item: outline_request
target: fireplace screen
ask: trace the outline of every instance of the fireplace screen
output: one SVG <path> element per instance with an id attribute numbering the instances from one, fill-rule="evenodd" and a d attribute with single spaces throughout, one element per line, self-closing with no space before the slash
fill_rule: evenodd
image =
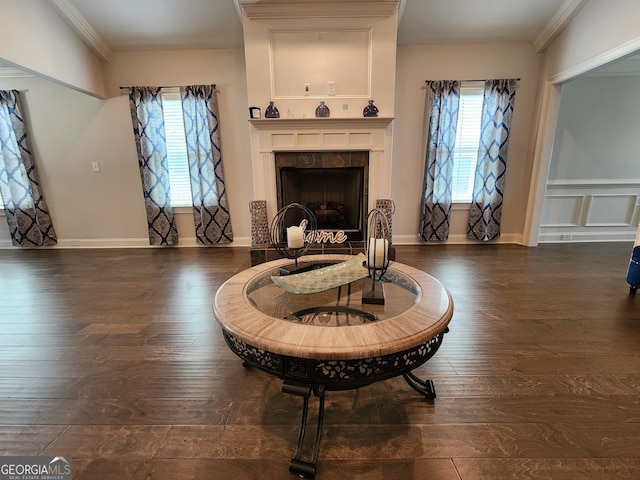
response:
<path id="1" fill-rule="evenodd" d="M 332 231 L 343 230 L 349 240 L 362 240 L 363 224 L 366 205 L 366 166 L 331 166 L 315 168 L 317 166 L 291 166 L 289 161 L 289 166 L 278 167 L 279 199 L 279 208 L 294 202 L 300 203 L 310 209 L 314 214 L 317 220 L 317 226 L 319 230 Z"/>

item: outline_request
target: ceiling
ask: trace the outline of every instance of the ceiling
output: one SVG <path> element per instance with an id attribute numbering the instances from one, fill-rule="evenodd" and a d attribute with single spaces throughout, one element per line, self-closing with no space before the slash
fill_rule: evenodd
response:
<path id="1" fill-rule="evenodd" d="M 243 35 L 240 14 L 244 3 L 274 3 L 339 2 L 343 0 L 69 0 L 40 0 L 51 5 L 88 46 L 106 63 L 110 60 L 114 52 L 131 50 L 243 48 Z M 391 0 L 399 3 L 398 45 L 520 42 L 531 43 L 536 51 L 542 52 L 589 0 Z M 640 54 L 618 60 L 593 71 L 590 75 L 640 75 Z M 26 75 L 22 72 L 0 61 L 0 78 Z M 353 3 L 361 3 L 364 11 L 368 2 L 389 0 L 347 0 Z"/>
<path id="2" fill-rule="evenodd" d="M 131 50 L 229 48 L 243 48 L 242 25 L 239 14 L 243 3 L 292 2 L 290 0 L 50 0 L 52 4 L 69 24 L 107 61 L 114 51 Z M 443 43 L 470 43 L 521 42 L 532 43 L 538 52 L 544 50 L 550 38 L 557 34 L 588 0 L 399 0 L 399 17 L 398 44 L 405 45 Z M 362 9 L 366 11 L 366 0 L 350 0 L 363 3 Z M 315 2 L 334 2 L 338 0 L 315 0 Z M 297 0 L 303 4 L 310 0 Z"/>

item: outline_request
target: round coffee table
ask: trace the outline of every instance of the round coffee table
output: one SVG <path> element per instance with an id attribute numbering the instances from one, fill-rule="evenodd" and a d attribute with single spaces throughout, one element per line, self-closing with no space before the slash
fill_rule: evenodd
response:
<path id="1" fill-rule="evenodd" d="M 303 396 L 303 412 L 297 450 L 290 463 L 290 470 L 302 476 L 313 477 L 315 473 L 322 429 L 325 391 L 357 388 L 382 380 L 401 375 L 413 389 L 429 399 L 436 396 L 432 380 L 419 379 L 412 371 L 433 356 L 441 345 L 453 313 L 453 301 L 448 291 L 439 281 L 422 271 L 394 261 L 376 288 L 384 287 L 385 300 L 383 305 L 362 303 L 362 288 L 370 288 L 372 280 L 367 277 L 351 281 L 346 277 L 345 283 L 335 286 L 335 271 L 360 259 L 344 255 L 310 255 L 299 261 L 317 264 L 317 271 L 285 278 L 280 276 L 280 268 L 292 262 L 285 258 L 258 265 L 236 274 L 221 286 L 215 297 L 214 314 L 222 329 L 225 340 L 230 349 L 243 360 L 243 365 L 257 368 L 283 379 L 283 392 Z M 306 428 L 309 400 L 312 395 L 319 398 L 318 426 L 311 461 L 304 461 L 300 459 Z M 351 272 L 359 273 L 356 265 Z M 286 284 L 278 287 L 274 281 Z M 298 290 L 312 293 L 294 293 Z"/>

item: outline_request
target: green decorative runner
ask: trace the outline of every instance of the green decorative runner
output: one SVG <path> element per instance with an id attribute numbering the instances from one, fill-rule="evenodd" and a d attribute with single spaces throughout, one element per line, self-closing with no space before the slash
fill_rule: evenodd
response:
<path id="1" fill-rule="evenodd" d="M 368 270 L 363 264 L 366 258 L 364 254 L 360 253 L 347 261 L 303 273 L 281 276 L 271 276 L 272 281 L 281 288 L 289 292 L 297 294 L 310 294 L 317 293 L 350 283 L 368 276 Z"/>

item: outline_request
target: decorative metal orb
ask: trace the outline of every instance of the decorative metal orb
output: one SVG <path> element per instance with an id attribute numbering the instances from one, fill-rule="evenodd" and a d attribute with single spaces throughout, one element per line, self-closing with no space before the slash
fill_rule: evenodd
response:
<path id="1" fill-rule="evenodd" d="M 369 276 L 375 281 L 379 281 L 386 272 L 389 266 L 390 260 L 389 254 L 391 243 L 391 232 L 388 219 L 388 215 L 378 208 L 374 208 L 368 213 L 367 222 L 366 241 L 365 245 L 366 251 L 366 264 L 369 272 Z"/>
<path id="2" fill-rule="evenodd" d="M 316 238 L 317 230 L 317 220 L 314 214 L 306 207 L 297 203 L 291 203 L 278 211 L 271 222 L 270 231 L 271 244 L 282 257 L 296 259 L 308 251 L 311 245 L 307 238 L 311 239 Z M 299 242 L 299 238 L 294 239 L 290 238 L 294 234 L 299 235 L 298 229 L 291 230 L 291 227 L 301 227 L 302 233 L 302 243 Z"/>

